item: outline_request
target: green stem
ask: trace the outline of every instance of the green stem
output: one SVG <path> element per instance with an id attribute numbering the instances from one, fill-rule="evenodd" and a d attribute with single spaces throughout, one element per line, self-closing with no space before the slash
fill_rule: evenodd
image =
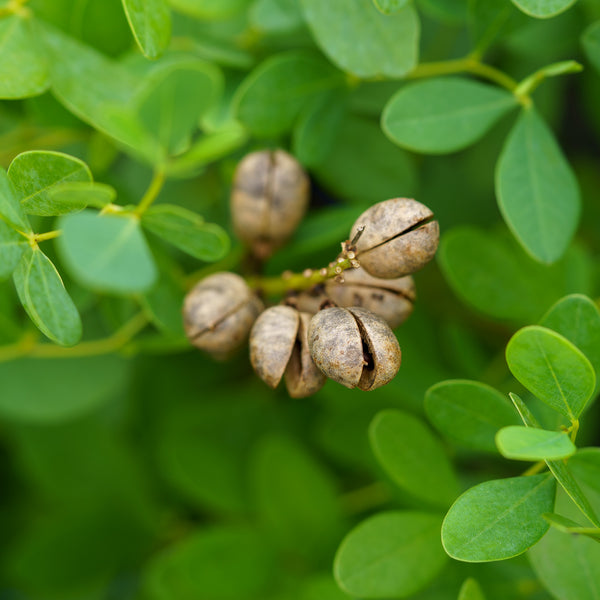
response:
<path id="1" fill-rule="evenodd" d="M 162 189 L 165 181 L 165 173 L 163 167 L 155 169 L 151 183 L 140 202 L 136 208 L 134 213 L 140 216 L 150 207 L 155 200 Z"/>
<path id="2" fill-rule="evenodd" d="M 564 74 L 580 72 L 583 68 L 581 64 L 571 60 L 572 61 L 565 61 L 545 66 L 524 79 L 519 83 L 514 91 L 515 95 L 520 98 L 528 98 L 544 79 Z"/>
<path id="3" fill-rule="evenodd" d="M 572 423 L 570 430 L 570 438 L 573 443 L 575 443 L 579 428 L 579 421 L 578 419 L 574 419 L 573 418 Z"/>
<path id="4" fill-rule="evenodd" d="M 250 287 L 258 290 L 269 296 L 286 294 L 286 292 L 307 290 L 316 285 L 339 275 L 345 270 L 357 267 L 358 263 L 354 257 L 352 252 L 349 256 L 345 258 L 341 257 L 327 266 L 317 270 L 307 269 L 301 273 L 284 272 L 281 276 L 275 277 L 251 277 L 247 278 L 247 282 Z"/>
<path id="5" fill-rule="evenodd" d="M 35 234 L 34 233 L 33 238 L 35 242 L 40 242 L 56 238 L 63 234 L 61 230 L 54 230 L 52 231 L 41 234 Z"/>
<path id="6" fill-rule="evenodd" d="M 534 475 L 542 471 L 546 466 L 546 465 L 545 461 L 540 461 L 534 464 L 523 473 L 523 476 L 529 476 Z"/>

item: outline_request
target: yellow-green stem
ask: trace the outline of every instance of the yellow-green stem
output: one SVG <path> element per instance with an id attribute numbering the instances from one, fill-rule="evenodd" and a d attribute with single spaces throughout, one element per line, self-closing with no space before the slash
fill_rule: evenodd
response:
<path id="1" fill-rule="evenodd" d="M 534 475 L 542 471 L 546 466 L 546 465 L 545 461 L 540 461 L 534 464 L 523 473 L 523 476 L 529 476 Z"/>
<path id="2" fill-rule="evenodd" d="M 39 243 L 40 242 L 56 238 L 63 234 L 61 230 L 55 230 L 41 234 L 34 234 L 33 237 L 34 241 Z"/>
<path id="3" fill-rule="evenodd" d="M 154 173 L 152 180 L 144 195 L 134 212 L 140 217 L 153 203 L 161 191 L 165 181 L 165 173 L 163 168 L 158 168 Z"/>

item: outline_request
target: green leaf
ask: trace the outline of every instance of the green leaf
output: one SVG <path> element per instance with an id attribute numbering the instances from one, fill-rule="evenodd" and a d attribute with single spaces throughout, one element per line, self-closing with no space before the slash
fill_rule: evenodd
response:
<path id="1" fill-rule="evenodd" d="M 249 12 L 249 18 L 252 26 L 260 31 L 275 34 L 286 33 L 297 29 L 303 25 L 303 16 L 299 0 L 255 0 Z"/>
<path id="2" fill-rule="evenodd" d="M 95 290 L 125 294 L 147 291 L 156 281 L 156 269 L 151 253 L 140 229 L 139 219 L 131 214 L 117 215 L 113 214 L 99 215 L 95 211 L 86 210 L 79 213 L 65 216 L 59 220 L 59 227 L 64 234 L 56 241 L 65 265 L 74 278 L 83 285 Z"/>
<path id="3" fill-rule="evenodd" d="M 220 226 L 210 223 L 205 223 L 203 218 L 194 212 L 179 206 L 167 204 L 159 204 L 149 208 L 142 216 L 142 226 L 187 253 L 201 260 L 208 261 L 216 261 L 223 257 L 229 250 L 230 242 L 226 233 Z"/>
<path id="4" fill-rule="evenodd" d="M 407 5 L 408 0 L 373 0 L 376 7 L 381 12 L 387 15 L 393 14 L 399 11 Z"/>
<path id="5" fill-rule="evenodd" d="M 176 10 L 202 20 L 220 20 L 227 19 L 240 13 L 248 6 L 251 0 L 170 0 L 171 6 Z"/>
<path id="6" fill-rule="evenodd" d="M 498 319 L 506 319 L 520 324 L 536 322 L 548 307 L 566 294 L 577 292 L 587 293 L 589 288 L 589 269 L 586 256 L 576 248 L 570 248 L 560 261 L 551 266 L 541 264 L 530 257 L 507 235 L 486 231 L 469 226 L 461 226 L 453 229 L 443 235 L 437 255 L 438 261 L 447 281 L 457 296 L 485 314 Z"/>
<path id="7" fill-rule="evenodd" d="M 8 175 L 18 193 L 18 197 L 25 211 L 29 214 L 44 216 L 50 216 L 59 215 L 73 210 L 71 206 L 55 202 L 51 194 L 54 187 L 64 182 L 91 182 L 93 178 L 88 166 L 82 161 L 72 156 L 58 152 L 44 151 L 30 151 L 19 154 L 11 163 L 8 170 Z"/>
<path id="8" fill-rule="evenodd" d="M 32 230 L 27 217 L 19 200 L 17 192 L 6 172 L 0 166 L 0 218 L 12 228 L 29 234 Z"/>
<path id="9" fill-rule="evenodd" d="M 0 280 L 6 279 L 13 272 L 20 260 L 23 253 L 28 245 L 28 240 L 22 235 L 17 232 L 0 219 Z"/>
<path id="10" fill-rule="evenodd" d="M 326 90 L 341 86 L 343 81 L 342 74 L 317 55 L 304 51 L 296 51 L 270 57 L 251 72 L 238 89 L 234 98 L 234 109 L 237 117 L 253 134 L 264 137 L 275 136 L 290 130 L 296 118 L 306 102 Z"/>
<path id="11" fill-rule="evenodd" d="M 584 32 L 581 39 L 583 48 L 584 49 L 588 59 L 597 71 L 600 72 L 600 21 L 596 21 L 589 26 Z"/>
<path id="12" fill-rule="evenodd" d="M 39 329 L 50 339 L 60 345 L 71 346 L 77 343 L 81 337 L 82 331 L 81 320 L 78 311 L 66 290 L 59 274 L 53 264 L 39 248 L 30 249 L 24 253 L 19 264 L 13 274 L 14 282 L 20 300 L 28 315 Z"/>
<path id="13" fill-rule="evenodd" d="M 140 49 L 145 56 L 150 59 L 158 58 L 168 46 L 170 40 L 171 26 L 171 18 L 167 0 L 122 0 L 126 16 L 135 39 Z"/>
<path id="14" fill-rule="evenodd" d="M 77 211 L 89 206 L 101 209 L 112 203 L 116 198 L 116 190 L 110 185 L 92 182 L 80 181 L 75 182 L 69 182 L 53 185 L 47 192 L 49 198 L 49 202 L 56 214 L 64 214 Z"/>
<path id="15" fill-rule="evenodd" d="M 551 18 L 563 12 L 572 6 L 577 0 L 511 0 L 521 11 L 530 16 L 542 19 Z"/>
<path id="16" fill-rule="evenodd" d="M 577 449 L 566 432 L 547 431 L 542 429 L 519 426 L 511 426 L 501 429 L 496 436 L 496 444 L 501 454 L 505 457 L 510 459 L 535 461 L 540 460 L 556 460 L 566 458 L 574 454 Z"/>
<path id="17" fill-rule="evenodd" d="M 554 478 L 547 474 L 489 481 L 476 485 L 461 495 L 450 509 L 444 520 L 442 527 L 442 542 L 447 553 L 455 559 L 470 562 L 482 562 L 506 559 L 521 554 L 538 541 L 550 526 L 541 518 L 542 513 L 553 511 L 556 486 Z"/>
<path id="18" fill-rule="evenodd" d="M 42 30 L 43 38 L 49 57 L 51 76 L 51 87 L 54 94 L 67 109 L 78 117 L 132 150 L 147 160 L 153 162 L 159 152 L 155 142 L 142 126 L 133 111 L 134 94 L 140 85 L 140 80 L 123 66 L 110 60 L 90 47 L 45 24 Z"/>
<path id="19" fill-rule="evenodd" d="M 595 303 L 585 295 L 574 294 L 565 297 L 552 306 L 542 318 L 539 324 L 555 331 L 563 336 L 579 348 L 588 359 L 594 368 L 596 375 L 596 389 L 600 384 L 600 311 Z"/>
<path id="20" fill-rule="evenodd" d="M 14 14 L 0 18 L 0 46 L 2 57 L 0 64 L 0 99 L 15 99 L 39 95 L 49 87 L 48 66 L 47 58 L 40 43 L 35 20 L 29 16 Z"/>
<path id="21" fill-rule="evenodd" d="M 372 449 L 378 461 L 394 483 L 418 498 L 438 507 L 445 508 L 456 498 L 459 492 L 459 485 L 451 464 L 441 444 L 421 420 L 405 412 L 397 410 L 387 410 L 377 413 L 369 428 L 369 437 Z"/>
<path id="22" fill-rule="evenodd" d="M 496 452 L 495 435 L 500 428 L 518 423 L 518 417 L 506 397 L 495 389 L 482 383 L 465 380 L 449 380 L 438 383 L 427 390 L 425 397 L 425 408 L 428 418 L 438 430 L 452 440 L 472 449 Z"/>
<path id="23" fill-rule="evenodd" d="M 551 330 L 537 326 L 528 326 L 518 331 L 510 340 L 506 349 L 506 358 L 510 371 L 526 388 L 552 408 L 572 421 L 578 418 L 595 389 L 595 375 L 593 367 L 583 353 L 564 337 Z"/>
<path id="24" fill-rule="evenodd" d="M 481 588 L 478 582 L 474 578 L 470 577 L 464 581 L 459 592 L 458 600 L 485 600 L 485 597 Z"/>
<path id="25" fill-rule="evenodd" d="M 347 534 L 336 554 L 334 564 L 334 574 L 338 583 L 344 591 L 353 596 L 369 598 L 384 598 L 409 596 L 423 588 L 440 572 L 446 561 L 439 539 L 440 519 L 437 515 L 421 512 L 401 511 L 379 513 L 366 519 Z"/>
<path id="26" fill-rule="evenodd" d="M 231 525 L 197 529 L 177 543 L 168 547 L 147 565 L 143 578 L 144 597 L 154 600 L 208 598 L 219 600 L 252 600 L 256 598 L 266 598 L 273 571 L 277 568 L 274 555 L 260 533 L 242 525 Z"/>
<path id="27" fill-rule="evenodd" d="M 590 503 L 600 512 L 600 448 L 596 447 L 579 449 L 575 456 L 569 460 L 569 468 L 585 492 L 585 496 L 590 499 Z"/>
<path id="28" fill-rule="evenodd" d="M 545 513 L 543 516 L 552 527 L 564 533 L 578 535 L 584 535 L 596 540 L 596 541 L 600 541 L 600 528 L 596 527 L 583 527 L 578 523 L 568 518 L 556 513 Z"/>
<path id="29" fill-rule="evenodd" d="M 478 140 L 505 114 L 517 105 L 514 95 L 497 87 L 466 79 L 455 77 L 439 77 L 425 81 L 412 83 L 402 88 L 387 103 L 382 116 L 382 127 L 387 136 L 396 144 L 414 151 L 433 154 L 453 152 L 468 146 Z"/>
<path id="30" fill-rule="evenodd" d="M 0 379 L 2 383 L 2 394 L 0 394 L 0 414 L 11 420 L 30 423 L 49 424 L 69 420 L 90 412 L 119 396 L 128 381 L 128 362 L 114 355 L 106 355 L 96 357 L 51 359 L 46 360 L 23 358 L 0 364 Z"/>
<path id="31" fill-rule="evenodd" d="M 546 589 L 551 590 L 552 596 L 560 600 L 597 600 L 600 596 L 600 544 L 593 540 L 582 536 L 568 535 L 552 527 L 540 542 L 530 550 L 529 555 L 530 562 L 536 574 Z"/>
<path id="32" fill-rule="evenodd" d="M 527 17 L 511 3 L 504 0 L 470 0 L 468 8 L 468 24 L 474 47 L 486 48 L 496 39 L 500 36 L 505 36 L 526 21 Z"/>
<path id="33" fill-rule="evenodd" d="M 331 61 L 343 70 L 362 78 L 380 77 L 399 78 L 411 71 L 417 63 L 420 26 L 417 13 L 412 5 L 408 5 L 393 15 L 388 16 L 380 13 L 371 0 L 329 0 L 325 2 L 318 0 L 301 0 L 306 20 L 312 32 L 316 42 Z"/>
<path id="34" fill-rule="evenodd" d="M 329 472 L 300 445 L 290 438 L 277 434 L 272 434 L 261 441 L 257 446 L 251 460 L 250 471 L 252 489 L 259 520 L 268 536 L 280 547 L 290 552 L 316 560 L 327 557 L 334 548 L 341 530 L 341 516 L 335 483 Z"/>
<path id="35" fill-rule="evenodd" d="M 539 428 L 540 426 L 535 417 L 524 402 L 518 395 L 513 393 L 509 393 L 509 396 L 520 416 L 524 424 L 529 427 Z"/>
<path id="36" fill-rule="evenodd" d="M 531 106 L 523 111 L 507 139 L 496 167 L 496 194 L 500 210 L 508 226 L 527 252 L 539 261 L 552 263 L 563 255 L 577 227 L 580 211 L 580 199 L 577 181 L 551 131 Z"/>
<path id="37" fill-rule="evenodd" d="M 218 69 L 211 64 L 198 59 L 182 58 L 160 63 L 147 77 L 148 81 L 138 94 L 137 103 L 140 120 L 146 129 L 168 155 L 180 154 L 189 145 L 192 133 L 197 129 L 200 117 L 214 104 L 221 92 L 222 84 L 222 76 Z"/>

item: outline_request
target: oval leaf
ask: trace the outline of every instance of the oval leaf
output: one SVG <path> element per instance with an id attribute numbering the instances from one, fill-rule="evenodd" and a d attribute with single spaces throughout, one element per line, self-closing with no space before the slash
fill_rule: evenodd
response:
<path id="1" fill-rule="evenodd" d="M 301 0 L 306 20 L 312 32 L 316 42 L 331 61 L 342 69 L 362 78 L 367 78 L 379 76 L 394 78 L 402 77 L 412 70 L 417 63 L 420 26 L 417 13 L 412 5 L 406 6 L 391 17 L 381 14 L 370 0 Z"/>
<path id="2" fill-rule="evenodd" d="M 438 383 L 427 390 L 425 398 L 425 408 L 428 418 L 439 431 L 454 441 L 473 449 L 496 452 L 495 436 L 499 429 L 519 422 L 518 416 L 504 395 L 491 387 L 475 381 L 461 380 L 449 380 Z"/>
<path id="3" fill-rule="evenodd" d="M 576 0 L 511 0 L 521 11 L 530 16 L 543 19 L 553 17 L 563 12 L 576 2 Z"/>
<path id="4" fill-rule="evenodd" d="M 582 37 L 582 45 L 587 55 L 588 59 L 595 68 L 597 72 L 600 72 L 600 21 L 596 21 L 586 29 Z"/>
<path id="5" fill-rule="evenodd" d="M 325 90 L 340 86 L 343 81 L 341 74 L 319 56 L 305 52 L 293 52 L 271 57 L 258 66 L 244 81 L 238 89 L 234 98 L 234 109 L 239 120 L 258 136 L 275 136 L 290 129 L 303 106 L 309 100 Z"/>
<path id="6" fill-rule="evenodd" d="M 575 453 L 576 448 L 570 439 L 567 433 L 520 426 L 510 426 L 502 429 L 496 434 L 496 444 L 501 454 L 507 458 L 513 459 L 534 461 L 541 460 L 556 460 L 566 458 Z"/>
<path id="7" fill-rule="evenodd" d="M 140 229 L 139 220 L 132 215 L 99 215 L 93 211 L 86 210 L 79 213 L 65 216 L 60 219 L 59 225 L 64 233 L 57 241 L 65 266 L 76 280 L 93 289 L 125 294 L 145 291 L 152 286 L 156 278 L 156 268 L 151 253 Z"/>
<path id="8" fill-rule="evenodd" d="M 51 193 L 54 186 L 67 182 L 91 182 L 93 178 L 88 166 L 81 160 L 63 153 L 47 151 L 29 151 L 19 154 L 11 163 L 8 170 L 8 175 L 18 193 L 19 200 L 27 213 L 42 216 L 52 216 L 71 212 L 72 208 L 54 200 Z"/>
<path id="9" fill-rule="evenodd" d="M 334 563 L 334 575 L 342 589 L 353 596 L 368 598 L 385 598 L 409 596 L 426 586 L 439 572 L 447 561 L 439 541 L 440 518 L 436 515 L 421 512 L 397 511 L 379 513 L 365 520 L 352 530 L 345 538 L 338 549 Z"/>
<path id="10" fill-rule="evenodd" d="M 0 61 L 0 99 L 12 99 L 23 98 L 38 95 L 44 92 L 49 85 L 47 57 L 39 43 L 39 37 L 36 30 L 36 23 L 30 16 L 15 15 L 3 16 L 0 20 L 0 45 L 2 53 L 2 61 Z"/>
<path id="11" fill-rule="evenodd" d="M 539 261 L 552 263 L 563 255 L 576 229 L 580 212 L 580 199 L 577 181 L 570 166 L 566 160 L 551 131 L 532 107 L 524 110 L 507 138 L 496 168 L 496 194 L 500 210 L 509 228 L 528 253 Z"/>
<path id="12" fill-rule="evenodd" d="M 27 239 L 22 235 L 18 233 L 0 219 L 0 280 L 5 279 L 12 274 L 20 260 L 23 253 L 28 245 Z"/>
<path id="13" fill-rule="evenodd" d="M 392 97 L 385 107 L 382 116 L 382 127 L 387 136 L 395 143 L 408 149 L 426 153 L 444 153 L 456 151 L 470 145 L 478 139 L 502 116 L 517 105 L 514 95 L 497 87 L 466 79 L 447 77 L 441 77 L 426 81 L 413 83 L 404 87 Z"/>
<path id="14" fill-rule="evenodd" d="M 39 248 L 30 249 L 23 256 L 13 275 L 15 285 L 20 300 L 28 315 L 39 329 L 50 339 L 61 345 L 71 346 L 77 343 L 81 337 L 82 331 L 81 319 L 76 307 L 65 289 L 61 278 L 54 265 L 43 253 Z"/>
<path id="15" fill-rule="evenodd" d="M 456 497 L 459 492 L 459 486 L 454 472 L 441 444 L 421 420 L 405 412 L 397 410 L 386 410 L 378 413 L 369 426 L 369 437 L 372 449 L 378 461 L 394 482 L 409 493 L 436 506 L 447 507 Z"/>
<path id="16" fill-rule="evenodd" d="M 593 367 L 583 353 L 564 337 L 548 329 L 537 326 L 529 326 L 518 331 L 510 340 L 506 349 L 506 360 L 513 375 L 531 392 L 554 409 L 571 420 L 575 420 L 581 413 L 593 393 L 595 386 L 595 375 Z"/>
<path id="17" fill-rule="evenodd" d="M 51 187 L 48 192 L 52 206 L 62 214 L 78 211 L 88 206 L 92 206 L 101 209 L 112 203 L 116 197 L 116 190 L 109 185 L 91 182 L 79 181 L 73 182 L 61 183 Z"/>
<path id="18" fill-rule="evenodd" d="M 0 218 L 14 229 L 27 233 L 32 232 L 28 219 L 22 206 L 18 199 L 18 194 L 6 172 L 0 166 Z"/>
<path id="19" fill-rule="evenodd" d="M 468 577 L 464 582 L 459 592 L 458 600 L 485 600 L 485 597 L 481 588 L 477 581 L 471 577 Z"/>
<path id="20" fill-rule="evenodd" d="M 553 511 L 556 486 L 554 478 L 548 474 L 510 478 L 485 482 L 473 487 L 458 498 L 445 517 L 442 527 L 442 542 L 447 553 L 455 559 L 470 562 L 482 562 L 506 559 L 521 554 L 538 541 L 548 529 L 548 523 L 541 517 L 542 513 Z"/>
<path id="21" fill-rule="evenodd" d="M 171 19 L 169 7 L 167 0 L 122 0 L 123 6 L 134 37 L 140 49 L 145 56 L 150 59 L 158 58 L 166 48 L 170 40 L 171 26 Z"/>
<path id="22" fill-rule="evenodd" d="M 162 204 L 151 207 L 142 217 L 142 225 L 147 229 L 165 240 L 198 259 L 208 261 L 216 261 L 223 257 L 229 249 L 230 244 L 228 236 L 220 226 L 204 222 L 201 216 L 185 208 L 173 205 Z"/>

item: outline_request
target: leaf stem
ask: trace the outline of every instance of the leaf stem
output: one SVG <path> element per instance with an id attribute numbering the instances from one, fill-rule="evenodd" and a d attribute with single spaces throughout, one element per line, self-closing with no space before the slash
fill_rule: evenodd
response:
<path id="1" fill-rule="evenodd" d="M 529 476 L 534 475 L 542 471 L 546 466 L 546 465 L 545 461 L 539 461 L 535 463 L 524 472 L 523 471 L 523 476 Z"/>
<path id="2" fill-rule="evenodd" d="M 165 173 L 164 168 L 160 167 L 154 171 L 153 177 L 149 186 L 134 212 L 136 215 L 141 216 L 153 203 L 161 191 L 165 181 Z"/>
<path id="3" fill-rule="evenodd" d="M 33 234 L 33 238 L 36 242 L 40 242 L 56 238 L 63 234 L 61 230 L 54 230 L 41 234 Z"/>

